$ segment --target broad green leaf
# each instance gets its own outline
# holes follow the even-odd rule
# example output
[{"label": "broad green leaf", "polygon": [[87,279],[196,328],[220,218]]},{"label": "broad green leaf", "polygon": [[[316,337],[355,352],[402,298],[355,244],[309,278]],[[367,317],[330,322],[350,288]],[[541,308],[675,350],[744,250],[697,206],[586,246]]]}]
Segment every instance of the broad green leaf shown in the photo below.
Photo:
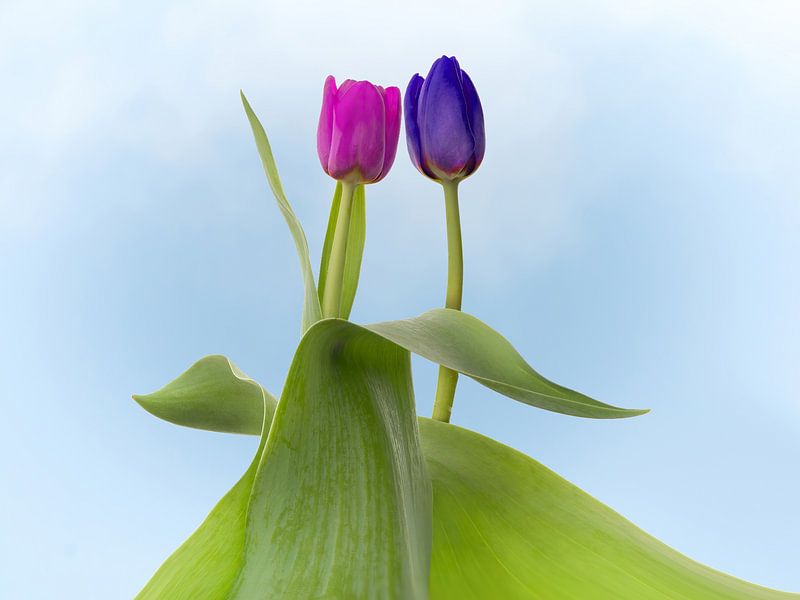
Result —
[{"label": "broad green leaf", "polygon": [[231,597],[238,599],[261,598],[427,598],[430,545],[431,491],[419,444],[408,351],[363,328],[343,320],[329,318],[312,327],[303,338],[296,353],[275,415],[253,488],[248,516],[244,563]]},{"label": "broad green leaf", "polygon": [[254,459],[247,471],[228,493],[219,501],[196,531],[165,561],[137,596],[135,600],[226,600],[241,568],[244,554],[246,515],[252,488],[266,436],[262,436],[262,441]]},{"label": "broad green leaf", "polygon": [[166,421],[190,427],[216,431],[257,435],[261,433],[265,404],[270,418],[277,403],[276,399],[256,382],[244,374],[224,356],[213,355],[202,358],[177,378],[158,391],[144,395],[134,395],[133,399],[149,412]]},{"label": "broad green leaf", "polygon": [[[358,185],[354,191],[353,202],[346,252],[342,286],[342,295],[340,307],[342,312],[342,318],[347,319],[350,314],[357,290],[365,242],[366,226],[365,190],[363,185]],[[323,247],[318,284],[318,295],[320,303],[323,299],[327,276],[328,266],[341,199],[342,185],[337,181]]]},{"label": "broad green leaf", "polygon": [[247,471],[226,495],[219,501],[196,531],[165,561],[138,595],[136,600],[164,600],[226,599],[242,565],[244,553],[246,515],[255,476],[277,402],[275,398],[223,356],[213,355],[199,360],[180,376],[157,392],[133,396],[138,403],[154,415],[171,422],[195,428],[226,432],[261,434],[261,439],[256,455]]},{"label": "broad green leaf", "polygon": [[[263,401],[260,418],[230,402],[220,403],[235,412],[234,417],[212,416],[203,407],[209,397],[232,398],[238,393],[247,397],[253,390],[241,387],[241,373],[218,368],[208,356],[164,389],[191,390],[197,397],[195,403],[181,395],[183,417],[175,419],[176,411],[168,412],[171,419],[187,425],[200,422],[207,429],[214,417],[229,430],[231,423],[238,423],[242,433],[252,433],[259,418],[273,424],[267,437],[266,431],[254,463],[232,490],[221,500],[198,530],[166,561],[140,594],[141,599],[170,598],[236,599],[337,597],[342,598],[426,598],[431,542],[431,490],[419,445],[408,352],[365,329],[339,319],[323,321],[310,328],[299,345],[276,412],[272,403]],[[150,403],[151,412],[159,416],[168,395]],[[202,419],[190,415],[195,406],[204,411]]]},{"label": "broad green leaf", "polygon": [[538,598],[553,600],[758,600],[800,599],[800,595],[780,592],[750,584],[696,563],[641,531],[623,517],[527,456],[483,436],[452,425],[421,418],[420,426],[423,448],[434,488],[434,527],[430,590],[431,599],[454,600],[501,598],[508,600]]},{"label": "broad green leaf", "polygon": [[645,414],[647,410],[618,408],[598,401],[550,381],[535,371],[503,336],[478,319],[466,313],[449,309],[434,309],[412,319],[385,322],[366,326],[371,330],[403,347],[432,361],[470,377],[489,388],[509,397],[530,405],[555,412],[587,418],[622,418]]},{"label": "broad green leaf", "polygon": [[251,126],[264,171],[274,196],[291,232],[299,259],[304,283],[304,299],[302,317],[302,331],[304,332],[312,325],[321,319],[321,309],[309,256],[309,251],[306,237],[299,220],[295,214],[284,193],[268,139],[264,129],[242,91],[241,97],[246,114]]}]

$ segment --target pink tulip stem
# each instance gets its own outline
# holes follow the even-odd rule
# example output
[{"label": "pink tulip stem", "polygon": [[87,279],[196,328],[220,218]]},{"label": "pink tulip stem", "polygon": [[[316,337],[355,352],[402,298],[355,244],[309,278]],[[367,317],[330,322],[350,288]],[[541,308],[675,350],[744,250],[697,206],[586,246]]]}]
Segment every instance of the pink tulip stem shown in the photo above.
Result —
[{"label": "pink tulip stem", "polygon": [[324,318],[341,318],[340,306],[341,302],[343,278],[354,193],[357,185],[342,180],[342,190],[341,201],[332,243],[322,307]]},{"label": "pink tulip stem", "polygon": [[[458,195],[458,180],[454,181],[442,181],[445,199],[448,249],[448,278],[445,308],[461,310],[463,286],[463,259],[461,230]],[[436,393],[432,415],[433,419],[449,423],[458,379],[458,373],[441,365],[439,370]]]}]

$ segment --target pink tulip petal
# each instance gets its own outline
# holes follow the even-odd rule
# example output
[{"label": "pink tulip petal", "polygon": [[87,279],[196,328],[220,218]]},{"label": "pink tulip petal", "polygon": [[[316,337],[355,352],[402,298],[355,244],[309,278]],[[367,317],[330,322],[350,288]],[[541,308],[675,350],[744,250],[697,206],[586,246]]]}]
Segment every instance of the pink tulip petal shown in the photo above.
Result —
[{"label": "pink tulip petal", "polygon": [[324,85],[322,105],[317,132],[317,148],[318,156],[323,168],[327,174],[333,132],[334,114],[334,107],[337,94],[336,82],[334,77],[330,75],[326,78]]},{"label": "pink tulip petal", "polygon": [[385,127],[384,158],[381,172],[375,181],[382,179],[387,175],[393,164],[396,154],[399,138],[401,118],[401,96],[399,88],[393,86],[386,88],[382,95],[384,100],[385,114]]},{"label": "pink tulip petal", "polygon": [[347,82],[343,83],[339,91],[334,114],[332,142],[328,163],[328,174],[338,180],[347,179],[356,182],[369,182],[375,180],[381,173],[384,160],[385,114],[383,100],[375,86],[366,81],[358,81],[346,86]]},{"label": "pink tulip petal", "polygon": [[357,81],[350,79],[346,79],[339,88],[338,92],[337,97],[342,97]]}]

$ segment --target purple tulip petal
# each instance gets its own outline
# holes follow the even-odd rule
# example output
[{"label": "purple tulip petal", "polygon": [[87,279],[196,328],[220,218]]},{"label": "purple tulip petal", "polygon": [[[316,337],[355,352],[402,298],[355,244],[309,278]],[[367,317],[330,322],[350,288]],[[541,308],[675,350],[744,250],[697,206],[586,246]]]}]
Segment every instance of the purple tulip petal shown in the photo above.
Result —
[{"label": "purple tulip petal", "polygon": [[404,101],[404,114],[407,145],[411,161],[418,170],[429,177],[433,177],[432,173],[426,171],[422,158],[420,134],[418,119],[419,97],[424,80],[419,74],[415,74],[410,80],[405,92]]},{"label": "purple tulip petal", "polygon": [[420,94],[418,110],[418,118],[422,155],[422,161],[436,176],[449,179],[466,173],[466,168],[473,157],[474,149],[474,140],[467,113],[461,78],[461,70],[455,58],[442,57],[435,62],[423,84]]},{"label": "purple tulip petal", "polygon": [[327,174],[332,137],[334,116],[334,108],[337,92],[335,78],[330,75],[326,79],[324,84],[322,105],[317,132],[317,148],[318,156],[324,170]]},{"label": "purple tulip petal", "polygon": [[461,70],[461,78],[466,104],[466,110],[474,142],[474,163],[469,170],[471,172],[478,168],[483,160],[485,152],[485,137],[484,118],[481,104],[475,87],[472,81],[466,72]]},{"label": "purple tulip petal", "polygon": [[383,179],[392,167],[396,154],[399,137],[401,117],[401,109],[400,90],[396,87],[388,87],[385,91],[379,86],[377,86],[382,93],[384,103],[385,119],[384,156],[381,172],[375,181]]},{"label": "purple tulip petal", "polygon": [[355,182],[371,182],[380,175],[384,163],[385,113],[383,99],[374,85],[366,81],[350,83],[344,82],[340,88],[334,113],[333,133],[327,173],[338,181],[348,179]]},{"label": "purple tulip petal", "polygon": [[426,78],[415,75],[408,84],[404,102],[407,144],[411,161],[419,171],[436,180],[459,180],[469,176],[480,164],[485,154],[485,134],[483,112],[475,86],[465,71],[461,69],[455,57],[442,56],[434,62]]}]

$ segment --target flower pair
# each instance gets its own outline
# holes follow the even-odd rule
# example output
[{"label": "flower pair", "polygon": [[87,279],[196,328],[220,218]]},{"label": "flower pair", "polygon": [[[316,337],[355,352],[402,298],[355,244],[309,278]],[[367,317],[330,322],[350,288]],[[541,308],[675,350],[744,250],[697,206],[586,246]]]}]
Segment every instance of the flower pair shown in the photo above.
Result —
[{"label": "flower pair", "polygon": [[[458,181],[468,176],[478,168],[484,156],[485,138],[482,108],[474,85],[455,58],[443,56],[434,63],[426,79],[415,73],[408,85],[404,101],[407,144],[412,162],[419,171],[436,181]],[[317,150],[323,169],[335,179],[353,184],[375,183],[385,177],[392,165],[396,154],[401,119],[400,92],[397,87],[382,88],[367,81],[346,80],[338,89],[334,78],[329,76],[325,83],[317,137]]]}]

